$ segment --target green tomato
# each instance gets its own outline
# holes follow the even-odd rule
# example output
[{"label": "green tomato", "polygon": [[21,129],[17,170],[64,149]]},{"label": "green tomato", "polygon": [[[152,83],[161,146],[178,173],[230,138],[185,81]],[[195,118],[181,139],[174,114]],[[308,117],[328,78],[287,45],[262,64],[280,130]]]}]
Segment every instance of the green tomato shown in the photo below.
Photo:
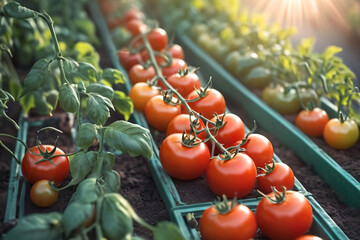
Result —
[{"label": "green tomato", "polygon": [[263,67],[263,66],[259,66],[250,70],[250,71],[246,77],[245,80],[245,85],[251,88],[255,88],[262,89],[268,85],[270,85],[269,84],[271,80],[271,74],[269,69]]},{"label": "green tomato", "polygon": [[266,88],[265,88],[262,95],[262,98],[268,105],[279,113],[284,115],[297,113],[300,110],[301,106],[298,100],[296,92],[294,89],[287,91],[281,86],[278,86],[274,87],[270,86]]},{"label": "green tomato", "polygon": [[320,99],[318,95],[314,89],[305,89],[303,88],[299,90],[299,93],[302,105],[307,108],[310,106],[311,103],[313,107],[321,105],[320,104]]}]

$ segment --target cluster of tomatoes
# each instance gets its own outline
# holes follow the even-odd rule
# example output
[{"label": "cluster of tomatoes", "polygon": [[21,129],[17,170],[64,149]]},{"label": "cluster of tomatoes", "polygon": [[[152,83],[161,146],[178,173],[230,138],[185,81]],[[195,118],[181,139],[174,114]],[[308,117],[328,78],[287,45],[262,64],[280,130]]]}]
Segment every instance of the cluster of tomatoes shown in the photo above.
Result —
[{"label": "cluster of tomatoes", "polygon": [[[195,70],[188,66],[184,59],[184,54],[180,45],[169,43],[166,31],[161,28],[150,28],[142,20],[142,14],[133,14],[134,18],[123,18],[122,23],[132,35],[132,40],[129,48],[122,48],[117,52],[120,62],[128,72],[129,79],[132,85],[129,95],[132,100],[136,110],[143,113],[149,125],[154,129],[167,134],[161,145],[159,151],[160,161],[165,171],[172,177],[182,180],[189,180],[197,178],[205,174],[208,186],[218,196],[224,195],[229,198],[247,196],[254,188],[257,181],[260,191],[268,195],[259,205],[256,220],[254,214],[245,205],[239,205],[224,215],[218,214],[219,219],[212,223],[201,220],[200,230],[204,239],[219,239],[224,238],[224,234],[237,234],[242,231],[246,239],[254,237],[258,226],[265,235],[272,237],[273,232],[282,232],[264,227],[270,225],[266,222],[277,222],[277,229],[287,228],[285,236],[297,237],[308,231],[312,222],[312,214],[311,205],[302,194],[291,191],[282,191],[288,196],[283,198],[281,203],[274,203],[268,199],[280,195],[279,190],[292,188],[294,184],[294,173],[285,163],[277,163],[273,161],[273,145],[264,135],[253,133],[246,135],[244,123],[239,116],[226,112],[226,104],[223,95],[218,91],[208,86],[203,86]],[[286,212],[289,204],[296,206],[297,211],[290,212],[293,220],[286,216],[281,216],[280,212]],[[220,228],[240,222],[242,225],[233,232]],[[214,214],[205,212],[202,219],[209,218],[214,218]],[[293,221],[302,221],[300,215],[305,216],[303,225]],[[267,210],[267,205],[271,205],[279,210]],[[253,220],[243,220],[245,215],[249,216]],[[137,9],[132,9],[128,11],[134,13]],[[280,222],[272,220],[276,217]],[[210,230],[208,234],[203,228]],[[224,219],[230,216],[229,220]]]}]

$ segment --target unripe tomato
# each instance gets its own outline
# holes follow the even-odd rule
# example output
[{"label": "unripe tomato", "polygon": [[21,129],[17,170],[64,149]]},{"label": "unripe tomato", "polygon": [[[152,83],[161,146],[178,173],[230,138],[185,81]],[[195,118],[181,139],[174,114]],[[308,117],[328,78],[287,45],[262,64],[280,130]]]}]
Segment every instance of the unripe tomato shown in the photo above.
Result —
[{"label": "unripe tomato", "polygon": [[30,194],[31,201],[36,205],[40,207],[48,207],[54,204],[58,199],[58,192],[52,189],[49,183],[49,180],[43,179],[38,181],[31,187]]},{"label": "unripe tomato", "polygon": [[339,119],[335,118],[330,120],[329,120],[325,126],[323,136],[328,145],[334,148],[334,149],[343,150],[347,149],[355,145],[359,137],[359,131],[358,126],[355,121],[351,119],[348,119],[342,123]]},{"label": "unripe tomato", "polygon": [[134,108],[139,111],[143,112],[147,102],[154,96],[159,95],[160,95],[160,91],[157,87],[151,86],[144,82],[139,82],[132,86],[132,87],[129,92],[129,96],[134,104]]}]

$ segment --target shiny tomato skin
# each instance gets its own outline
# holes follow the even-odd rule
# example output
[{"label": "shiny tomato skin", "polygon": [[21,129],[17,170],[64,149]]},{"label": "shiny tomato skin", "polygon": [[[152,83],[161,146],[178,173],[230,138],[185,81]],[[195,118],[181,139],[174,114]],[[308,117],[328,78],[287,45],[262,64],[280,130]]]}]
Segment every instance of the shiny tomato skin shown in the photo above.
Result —
[{"label": "shiny tomato skin", "polygon": [[49,180],[43,179],[33,183],[35,184],[31,187],[30,194],[30,198],[32,202],[36,205],[40,207],[48,207],[54,204],[58,199],[58,192],[54,190],[53,190],[49,184]]},{"label": "shiny tomato skin", "polygon": [[163,67],[162,69],[162,73],[165,78],[169,77],[174,74],[178,72],[181,69],[186,69],[188,67],[186,62],[183,59],[173,58],[171,63],[170,66]]},{"label": "shiny tomato skin", "polygon": [[223,161],[216,158],[212,159],[209,164],[206,171],[206,179],[209,187],[216,195],[221,196],[224,194],[229,198],[233,198],[234,197],[241,198],[245,196],[251,192],[254,187],[256,180],[256,168],[254,163],[248,155],[242,153],[238,153],[235,157],[229,160]]},{"label": "shiny tomato skin", "polygon": [[177,179],[184,180],[188,180],[197,178],[201,176],[205,172],[209,162],[210,158],[210,153],[206,145],[202,142],[194,147],[187,147],[182,144],[182,133],[175,133],[166,137],[162,143],[159,150],[159,155],[160,161],[165,171],[171,176]]},{"label": "shiny tomato skin", "polygon": [[358,140],[359,136],[359,131],[358,126],[354,120],[350,119],[347,120],[342,123],[339,119],[335,118],[330,120],[329,120],[325,126],[323,136],[328,145],[335,149],[340,150],[345,150],[355,145],[355,144]]},{"label": "shiny tomato skin", "polygon": [[183,50],[181,46],[177,44],[174,44],[169,48],[166,50],[170,52],[170,56],[173,58],[183,59],[184,61],[184,54]]},{"label": "shiny tomato skin", "polygon": [[[196,101],[192,102],[188,102],[188,105],[195,111],[203,115],[205,118],[210,119],[214,117],[214,113],[216,113],[220,115],[224,113],[226,109],[226,105],[225,100],[223,96],[218,90],[214,89],[208,89],[206,93],[206,96]],[[186,98],[186,99],[191,100],[197,98],[198,96],[197,92],[195,90],[189,94]]]},{"label": "shiny tomato skin", "polygon": [[131,99],[133,103],[135,109],[141,112],[143,112],[147,102],[154,96],[159,95],[160,95],[160,91],[157,87],[151,86],[144,82],[140,82],[133,85],[129,92],[129,96]]},{"label": "shiny tomato skin", "polygon": [[[183,132],[185,128],[186,133],[189,133],[190,131],[190,118],[189,114],[180,114],[173,118],[172,120],[169,124],[167,128],[166,135],[167,136],[174,133],[183,133]],[[194,129],[199,130],[200,130],[204,128],[205,126],[202,120],[200,119],[199,118],[197,127]],[[206,138],[206,134],[203,130],[197,137],[202,140]],[[191,118],[191,121],[195,121],[196,119],[193,115]]]},{"label": "shiny tomato skin", "polygon": [[[301,193],[292,191],[287,191],[286,198],[284,202],[277,204],[273,203],[265,197],[258,204],[256,212],[256,218],[258,225],[262,233],[269,238],[278,240],[289,239],[294,239],[306,233],[310,228],[313,220],[311,204],[309,202]],[[274,193],[273,193],[266,195],[275,200]]]},{"label": "shiny tomato skin", "polygon": [[[35,163],[39,161],[44,157],[33,155],[30,151],[38,155],[40,153],[37,145],[33,147],[29,148],[29,151],[26,151],[21,164],[21,168],[23,176],[32,184],[38,181],[43,179],[52,180],[56,183],[60,183],[68,176],[69,170],[69,161],[67,156],[60,156],[51,158],[52,162],[48,161],[44,161],[37,163]],[[53,145],[40,145],[41,150],[51,152],[54,147]],[[57,148],[54,155],[60,155],[65,153],[61,149]]]},{"label": "shiny tomato skin", "polygon": [[146,81],[151,79],[156,75],[155,70],[153,66],[149,66],[148,68],[144,68],[141,64],[137,64],[133,66],[132,66],[128,74],[130,82],[133,84],[140,82],[146,82]]},{"label": "shiny tomato skin", "polygon": [[181,114],[181,109],[180,105],[171,105],[163,101],[163,96],[161,95],[157,95],[153,97],[146,103],[144,110],[145,116],[145,117],[151,127],[155,128],[157,130],[162,132],[166,132],[167,127],[173,118],[180,114]]},{"label": "shiny tomato skin", "polygon": [[319,137],[323,135],[323,132],[326,124],[329,120],[328,114],[323,110],[319,108],[315,108],[311,110],[303,110],[299,112],[296,118],[295,122],[296,126],[308,136]]},{"label": "shiny tomato skin", "polygon": [[158,51],[162,51],[166,49],[168,42],[168,38],[167,34],[165,30],[161,28],[154,28],[147,36],[147,38],[153,50]]},{"label": "shiny tomato skin", "polygon": [[234,239],[243,240],[254,239],[257,229],[257,225],[254,213],[246,206],[242,204],[238,204],[231,209],[228,213],[224,214],[220,214],[216,208],[212,206],[205,210],[203,214],[200,219],[199,226],[202,239],[207,240]]},{"label": "shiny tomato skin", "polygon": [[[282,187],[285,186],[287,190],[291,190],[294,185],[295,180],[293,171],[292,170],[289,166],[284,163],[278,162],[280,163],[275,163],[275,167],[273,171],[270,173],[263,176],[258,176],[257,180],[259,188],[260,191],[266,194],[271,193],[272,191],[271,187],[274,186],[278,191],[282,191]],[[264,174],[264,170],[260,170],[258,174]]]},{"label": "shiny tomato skin", "polygon": [[133,66],[140,63],[141,57],[139,53],[130,54],[129,50],[125,48],[123,48],[118,51],[117,52],[117,56],[118,54],[119,61],[124,67],[128,72],[131,68]]},{"label": "shiny tomato skin", "polygon": [[[167,82],[184,97],[185,97],[191,93],[194,89],[195,88],[200,89],[201,85],[201,82],[199,77],[196,73],[190,72],[189,73],[183,76],[182,76],[178,73],[176,73],[172,75],[167,78]],[[159,85],[162,87],[161,83]]]},{"label": "shiny tomato skin", "polygon": [[273,153],[273,148],[272,144],[269,140],[269,139],[262,135],[260,134],[254,133],[249,135],[247,142],[243,145],[241,147],[245,149],[245,153],[251,157],[257,167],[265,168],[265,164],[269,164],[272,163]]},{"label": "shiny tomato skin", "polygon": [[295,240],[323,240],[323,239],[317,236],[313,235],[303,235],[301,236],[296,238]]}]

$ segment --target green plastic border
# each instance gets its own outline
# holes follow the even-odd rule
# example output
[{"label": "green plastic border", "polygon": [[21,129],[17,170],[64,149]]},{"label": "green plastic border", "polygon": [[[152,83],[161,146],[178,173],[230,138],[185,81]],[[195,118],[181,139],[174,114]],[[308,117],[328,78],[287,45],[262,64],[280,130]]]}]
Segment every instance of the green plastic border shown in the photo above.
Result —
[{"label": "green plastic border", "polygon": [[[268,106],[236,79],[226,70],[222,67],[210,56],[198,47],[189,37],[178,33],[177,38],[178,42],[182,45],[186,56],[188,56],[189,64],[197,65],[208,78],[212,76],[214,87],[222,91],[225,96],[236,96],[237,102],[249,115],[249,117],[256,120],[258,124],[267,131],[277,136],[287,147],[291,149],[307,164],[313,167],[319,176],[323,178],[335,191],[340,199],[350,206],[360,209],[360,183],[319,147],[307,136],[282,116]],[[327,110],[334,109],[328,103],[323,100],[323,104],[327,106]]]}]

